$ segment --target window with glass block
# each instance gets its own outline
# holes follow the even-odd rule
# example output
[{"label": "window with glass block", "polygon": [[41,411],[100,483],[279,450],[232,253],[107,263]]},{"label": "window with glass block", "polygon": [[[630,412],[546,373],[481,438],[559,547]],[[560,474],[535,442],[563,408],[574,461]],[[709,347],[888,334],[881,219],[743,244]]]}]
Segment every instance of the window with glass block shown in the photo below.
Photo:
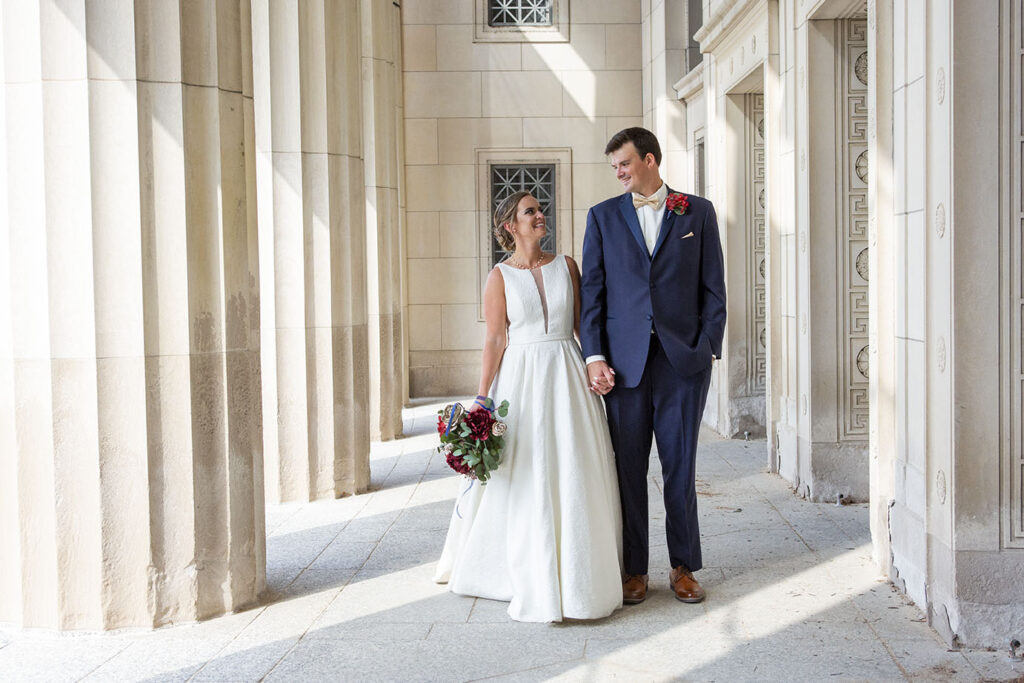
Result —
[{"label": "window with glass block", "polygon": [[488,0],[488,24],[493,27],[536,26],[552,26],[553,0]]},{"label": "window with glass block", "polygon": [[[502,164],[490,166],[491,190],[491,217],[503,200],[514,193],[523,190],[530,192],[537,199],[545,218],[547,234],[541,242],[541,250],[555,253],[557,245],[556,206],[556,168],[555,164]],[[491,246],[492,265],[504,259],[506,254],[489,229]]]}]

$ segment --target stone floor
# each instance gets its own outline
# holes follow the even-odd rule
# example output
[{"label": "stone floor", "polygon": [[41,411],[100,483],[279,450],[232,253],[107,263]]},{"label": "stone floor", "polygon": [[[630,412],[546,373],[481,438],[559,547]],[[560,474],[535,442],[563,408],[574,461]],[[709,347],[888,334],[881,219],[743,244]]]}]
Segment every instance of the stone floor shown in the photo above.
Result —
[{"label": "stone floor", "polygon": [[652,460],[652,591],[644,604],[624,608],[605,620],[552,625],[515,623],[507,618],[504,603],[456,596],[431,581],[458,485],[433,450],[436,405],[406,411],[406,439],[374,446],[372,493],[330,502],[275,506],[268,511],[268,581],[272,594],[262,607],[202,623],[143,632],[85,635],[0,631],[0,681],[144,681],[593,680],[655,681],[660,680],[1008,680],[1024,676],[1024,665],[999,652],[949,650],[925,622],[920,610],[890,588],[871,563],[866,507],[812,504],[794,497],[783,481],[765,472],[765,442],[729,441],[707,434],[702,439],[698,470],[705,569],[697,575],[708,590],[708,599],[698,606],[675,602],[668,589],[657,459]]}]

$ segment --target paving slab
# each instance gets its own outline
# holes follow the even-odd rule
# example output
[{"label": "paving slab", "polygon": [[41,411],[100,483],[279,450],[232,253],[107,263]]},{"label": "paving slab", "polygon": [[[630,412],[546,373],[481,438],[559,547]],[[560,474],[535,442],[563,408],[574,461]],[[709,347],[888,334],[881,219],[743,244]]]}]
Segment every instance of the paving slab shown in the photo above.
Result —
[{"label": "paving slab", "polygon": [[405,438],[372,446],[370,492],[338,500],[267,506],[267,590],[262,605],[198,624],[100,634],[68,635],[0,628],[0,681],[464,681],[486,679],[506,681],[652,681],[879,680],[946,681],[1014,680],[1024,676],[1024,663],[1011,661],[1005,652],[951,650],[928,625],[920,609],[882,578],[871,560],[867,505],[814,504],[798,497],[784,481],[766,471],[766,442],[726,440],[702,431],[698,463],[698,493],[705,567],[696,575],[708,591],[707,601],[697,605],[678,603],[669,589],[659,462],[655,451],[650,462],[651,545],[650,592],[644,604],[625,607],[603,620],[526,625],[508,619],[506,603],[455,595],[432,579],[460,484],[436,452],[436,405],[425,404],[405,411]]}]

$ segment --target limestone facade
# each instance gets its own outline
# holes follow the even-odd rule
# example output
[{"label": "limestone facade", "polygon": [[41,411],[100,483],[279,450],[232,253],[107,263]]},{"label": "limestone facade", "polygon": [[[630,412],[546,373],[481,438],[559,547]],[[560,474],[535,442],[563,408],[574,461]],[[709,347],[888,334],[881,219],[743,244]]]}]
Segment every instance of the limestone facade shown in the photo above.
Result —
[{"label": "limestone facade", "polygon": [[535,164],[552,169],[557,251],[579,255],[588,207],[621,191],[602,153],[607,138],[625,126],[647,124],[663,141],[663,174],[674,188],[707,196],[716,204],[727,261],[729,320],[723,357],[716,365],[704,421],[727,437],[766,437],[768,465],[809,499],[868,501],[876,562],[951,642],[998,647],[1024,634],[1024,448],[1022,438],[1022,80],[1024,13],[1020,0],[556,0],[551,28],[515,31],[487,26],[485,0],[246,0],[236,2],[46,0],[3,3],[3,221],[0,225],[0,577],[0,620],[29,627],[104,629],[195,620],[257,601],[265,582],[263,503],[355,494],[369,486],[369,441],[399,436],[401,403],[409,398],[472,393],[479,373],[482,284],[492,261],[489,220],[494,165]]},{"label": "limestone facade", "polygon": [[[267,498],[272,501],[305,501],[363,492],[369,483],[368,453],[371,421],[382,412],[379,400],[374,413],[370,391],[368,313],[367,234],[377,235],[377,216],[367,219],[367,197],[377,193],[367,182],[368,164],[364,164],[363,95],[363,30],[356,19],[368,13],[358,0],[301,3],[258,0],[252,4],[253,50],[256,107],[255,128],[261,283],[266,294],[261,299],[264,448]],[[401,403],[393,399],[383,404],[392,413]]]},{"label": "limestone facade", "polygon": [[158,2],[3,3],[3,219],[0,246],[0,466],[0,621],[54,629],[106,629],[201,619],[254,602],[265,585],[265,564],[256,202],[250,19],[247,4]]},{"label": "limestone facade", "polygon": [[804,496],[820,501],[869,500],[876,559],[893,580],[929,613],[929,622],[952,642],[1001,646],[1024,630],[1021,587],[1020,306],[1020,150],[1021,3],[925,2],[921,0],[822,0],[815,2],[716,0],[704,3],[702,25],[696,36],[705,55],[702,64],[679,76],[674,88],[686,107],[684,146],[694,164],[701,139],[706,145],[707,190],[724,225],[730,304],[726,346],[704,418],[723,434],[737,435],[755,414],[741,381],[749,376],[752,347],[765,357],[763,402],[770,464]]},{"label": "limestone facade", "polygon": [[438,0],[407,0],[402,3],[405,113],[409,394],[413,397],[474,393],[477,387],[483,330],[481,300],[484,279],[491,266],[488,170],[491,164],[552,163],[557,170],[557,250],[579,256],[588,207],[621,191],[602,152],[609,137],[624,127],[643,124],[640,0],[557,0],[555,10],[569,16],[559,35],[518,35],[516,42],[485,32],[484,2],[442,2]]}]

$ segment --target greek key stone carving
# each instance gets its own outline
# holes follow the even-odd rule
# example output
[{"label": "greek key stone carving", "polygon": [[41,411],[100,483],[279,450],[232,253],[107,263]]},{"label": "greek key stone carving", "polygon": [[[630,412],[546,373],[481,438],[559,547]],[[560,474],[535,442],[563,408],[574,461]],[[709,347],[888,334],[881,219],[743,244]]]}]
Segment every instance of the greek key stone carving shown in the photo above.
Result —
[{"label": "greek key stone carving", "polygon": [[[1003,471],[1011,478],[1007,487],[1010,492],[1006,510],[1008,526],[1007,542],[1011,547],[1024,548],[1024,429],[1024,383],[1021,379],[1024,366],[1024,349],[1020,343],[1024,330],[1024,313],[1020,304],[1024,294],[1024,231],[1021,220],[1012,219],[1004,235],[1009,233],[1011,283],[1004,309],[1008,324],[1001,340],[1010,350],[1004,362],[1005,368],[1004,376],[1015,378],[1010,385],[1009,400],[1004,403],[1007,413],[1012,416],[1011,432],[1014,436],[1006,454],[1006,467]],[[1020,115],[1005,117],[1006,123],[1001,135],[1003,148],[1009,150],[1006,169],[1010,176],[1008,214],[1012,217],[1020,217],[1024,208],[1024,121]],[[1024,51],[1024,12],[1017,7],[1013,15],[1010,40],[1006,41],[1009,54],[1009,88],[1016,111],[1021,112],[1024,105],[1024,65],[1019,57]]]},{"label": "greek key stone carving", "polygon": [[869,173],[868,140],[867,73],[868,61],[865,19],[842,21],[839,32],[839,57],[844,62],[838,72],[842,75],[836,89],[836,110],[842,118],[837,121],[836,161],[842,180],[842,199],[837,228],[840,232],[838,243],[840,271],[838,280],[836,310],[840,312],[841,335],[839,404],[840,408],[840,440],[862,440],[868,437],[868,379],[870,348],[868,344],[868,303],[869,251],[867,182]]},{"label": "greek key stone carving", "polygon": [[763,133],[764,125],[764,94],[749,94],[744,96],[746,130],[744,134],[746,145],[746,173],[748,178],[747,227],[748,278],[751,284],[747,304],[747,368],[747,391],[749,396],[762,396],[765,390],[766,360],[764,337],[766,326],[765,255],[765,146]]}]

